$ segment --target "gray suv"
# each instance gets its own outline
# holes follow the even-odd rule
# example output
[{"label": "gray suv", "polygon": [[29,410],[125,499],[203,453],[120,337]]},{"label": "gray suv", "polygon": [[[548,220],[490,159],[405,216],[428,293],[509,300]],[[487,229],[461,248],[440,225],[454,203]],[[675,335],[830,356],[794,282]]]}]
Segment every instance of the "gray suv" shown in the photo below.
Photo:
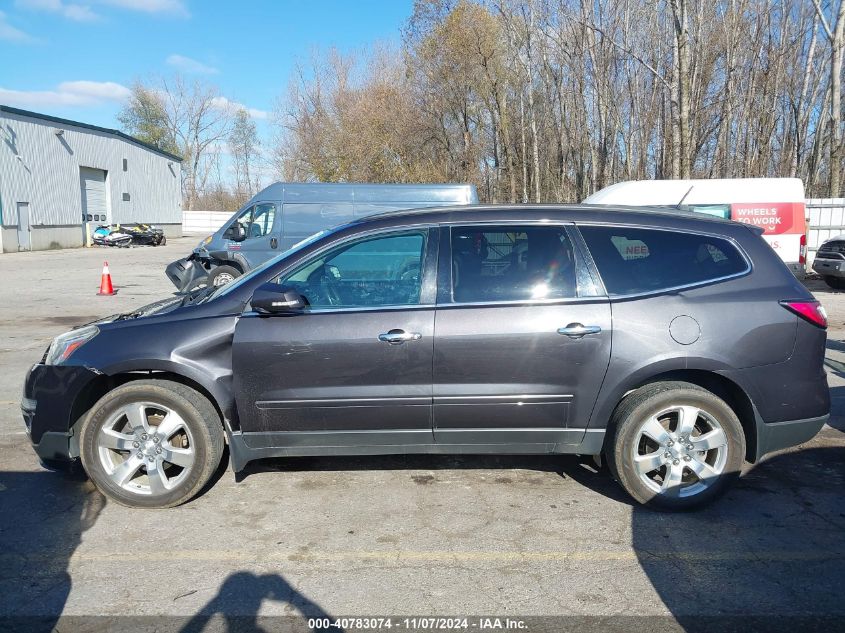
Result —
[{"label": "gray suv", "polygon": [[132,507],[166,507],[184,503],[200,491],[219,464],[226,444],[232,469],[240,472],[251,459],[313,455],[420,453],[577,454],[603,456],[616,480],[639,502],[666,509],[686,509],[714,499],[739,474],[742,463],[813,438],[828,418],[830,402],[823,365],[826,321],[823,310],[752,226],[668,210],[580,206],[440,208],[371,216],[319,234],[223,287],[205,289],[82,327],[58,337],[26,379],[22,410],[35,450],[48,465],[79,459],[99,489],[114,500]]}]

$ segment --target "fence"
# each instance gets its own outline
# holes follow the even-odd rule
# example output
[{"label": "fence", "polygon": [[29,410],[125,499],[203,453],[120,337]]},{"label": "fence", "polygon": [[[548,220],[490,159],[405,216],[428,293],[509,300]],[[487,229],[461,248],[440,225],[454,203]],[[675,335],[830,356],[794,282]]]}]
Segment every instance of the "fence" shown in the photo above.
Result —
[{"label": "fence", "polygon": [[845,198],[823,198],[819,199],[806,199],[806,210],[809,218],[808,239],[807,268],[809,270],[819,246],[832,237],[845,232]]},{"label": "fence", "polygon": [[192,234],[197,233],[208,234],[212,233],[222,226],[233,214],[232,212],[220,211],[184,210],[182,215],[183,227],[183,234]]}]

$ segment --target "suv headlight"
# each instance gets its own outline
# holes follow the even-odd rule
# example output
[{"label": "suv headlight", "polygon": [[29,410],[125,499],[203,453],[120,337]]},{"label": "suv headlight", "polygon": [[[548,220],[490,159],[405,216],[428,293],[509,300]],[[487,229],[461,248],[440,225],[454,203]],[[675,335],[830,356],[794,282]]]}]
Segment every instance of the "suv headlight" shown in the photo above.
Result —
[{"label": "suv headlight", "polygon": [[64,363],[77,349],[97,335],[99,331],[98,327],[92,325],[88,325],[65,333],[60,335],[53,340],[48,350],[44,363],[47,365],[59,365]]}]

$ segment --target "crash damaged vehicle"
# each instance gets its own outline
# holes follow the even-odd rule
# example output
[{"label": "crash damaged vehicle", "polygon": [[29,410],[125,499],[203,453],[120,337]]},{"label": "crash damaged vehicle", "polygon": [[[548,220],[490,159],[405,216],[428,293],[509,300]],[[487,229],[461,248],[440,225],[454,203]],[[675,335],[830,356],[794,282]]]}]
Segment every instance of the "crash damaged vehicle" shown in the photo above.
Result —
[{"label": "crash damaged vehicle", "polygon": [[813,438],[829,417],[830,399],[823,365],[827,323],[823,309],[752,226],[699,214],[617,207],[519,205],[402,211],[366,217],[315,235],[224,286],[208,288],[84,326],[57,337],[26,377],[22,407],[26,428],[38,456],[50,466],[78,461],[99,489],[112,500],[134,507],[169,507],[189,501],[208,483],[228,448],[229,464],[238,473],[253,459],[305,456],[435,453],[581,454],[600,457],[623,488],[638,502],[665,509],[688,509],[715,499],[739,476],[743,463]]},{"label": "crash damaged vehicle", "polygon": [[166,274],[179,292],[187,292],[202,286],[222,286],[279,254],[314,233],[370,215],[396,210],[451,205],[465,205],[479,202],[474,185],[456,184],[412,185],[398,184],[276,183],[258,193],[214,233],[203,239],[189,256],[173,262],[166,267]]}]

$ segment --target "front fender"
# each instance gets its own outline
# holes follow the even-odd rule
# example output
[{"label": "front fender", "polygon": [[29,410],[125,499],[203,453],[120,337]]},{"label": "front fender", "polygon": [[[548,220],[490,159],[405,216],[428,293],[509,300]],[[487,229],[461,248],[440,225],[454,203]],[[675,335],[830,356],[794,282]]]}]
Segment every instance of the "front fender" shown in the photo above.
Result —
[{"label": "front fender", "polygon": [[249,263],[242,253],[235,251],[220,250],[209,252],[210,259],[234,265],[237,267],[244,273],[252,269]]},{"label": "front fender", "polygon": [[[103,325],[99,334],[77,352],[74,356],[76,363],[92,367],[109,376],[133,373],[170,372],[198,385],[212,397],[227,420],[235,419],[232,389],[232,343],[237,316],[225,315],[203,318],[181,318],[173,314],[159,316],[154,315],[134,320],[119,321]],[[190,311],[201,313],[200,306]]]},{"label": "front fender", "polygon": [[211,396],[226,420],[232,421],[236,415],[234,408],[234,399],[232,391],[231,374],[202,371],[180,362],[151,358],[141,358],[116,364],[102,369],[103,373],[110,377],[118,377],[122,375],[135,373],[142,374],[152,373],[152,378],[157,373],[163,373],[174,374],[198,385]]}]

